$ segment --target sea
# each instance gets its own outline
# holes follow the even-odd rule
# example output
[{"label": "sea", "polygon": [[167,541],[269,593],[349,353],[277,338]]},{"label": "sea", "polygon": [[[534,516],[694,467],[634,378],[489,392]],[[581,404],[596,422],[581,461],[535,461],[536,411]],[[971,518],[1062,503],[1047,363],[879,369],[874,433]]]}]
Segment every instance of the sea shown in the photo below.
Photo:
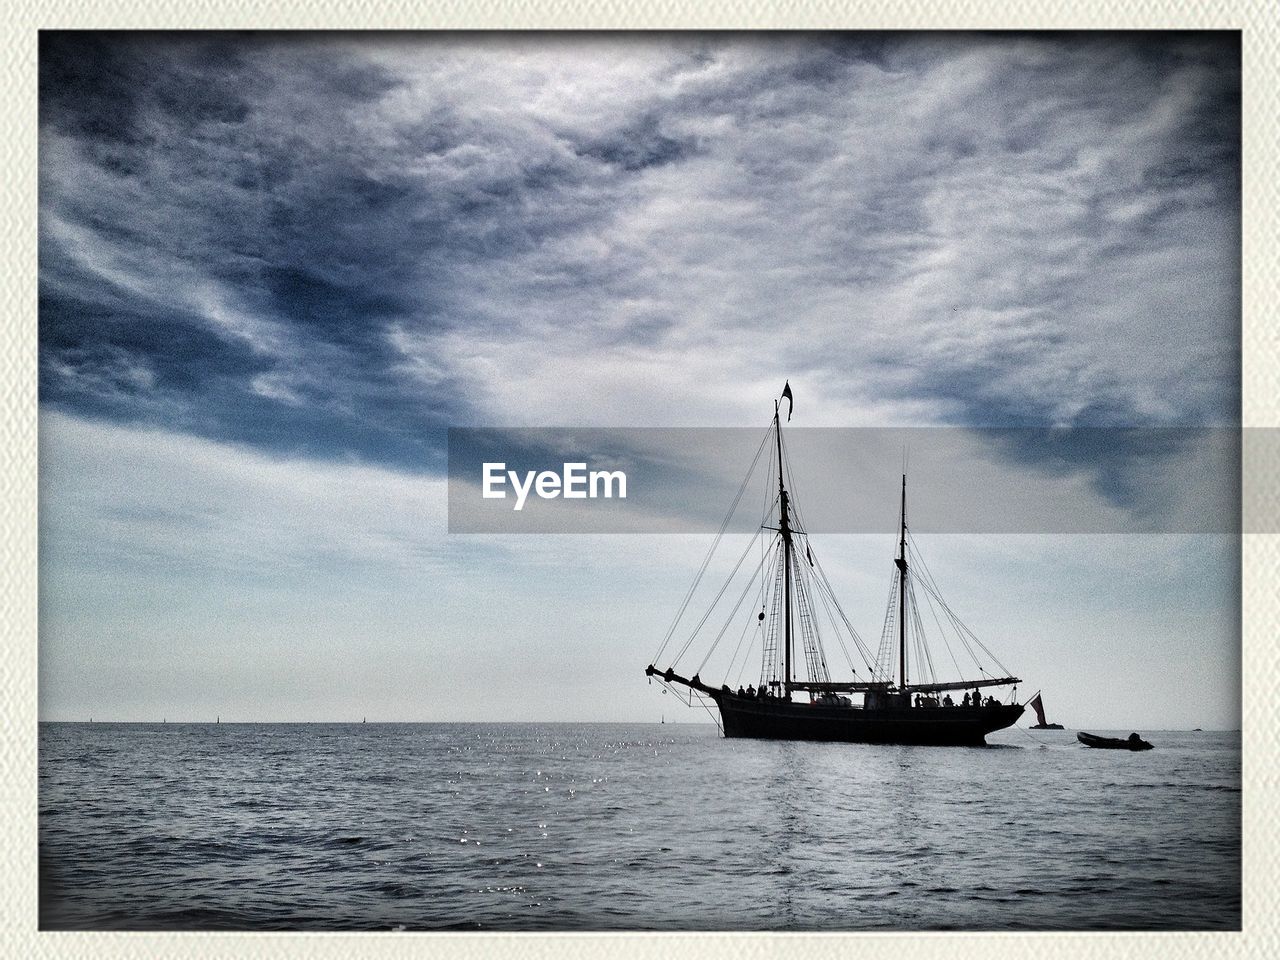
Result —
[{"label": "sea", "polygon": [[1241,921],[1241,749],[1239,733],[1141,731],[1156,747],[1144,753],[1084,749],[1069,731],[1001,730],[982,749],[724,740],[712,724],[121,724],[41,723],[39,730],[39,912],[44,930],[594,931],[1240,930]]}]

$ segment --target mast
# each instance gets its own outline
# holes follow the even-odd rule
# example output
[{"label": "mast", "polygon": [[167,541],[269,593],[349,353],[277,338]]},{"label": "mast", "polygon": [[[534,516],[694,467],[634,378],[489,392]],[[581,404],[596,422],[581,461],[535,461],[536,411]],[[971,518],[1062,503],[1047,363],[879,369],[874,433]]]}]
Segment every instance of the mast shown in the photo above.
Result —
[{"label": "mast", "polygon": [[791,665],[792,653],[791,566],[792,542],[789,519],[788,495],[785,489],[781,442],[781,425],[778,401],[775,401],[775,426],[778,460],[780,501],[780,519],[779,528],[783,543],[784,585],[784,697],[790,699],[792,675]]},{"label": "mast", "polygon": [[902,490],[900,555],[895,561],[900,573],[899,593],[900,661],[900,690],[905,696],[907,683],[906,664],[906,603],[908,568],[906,549],[906,474],[902,478]]}]

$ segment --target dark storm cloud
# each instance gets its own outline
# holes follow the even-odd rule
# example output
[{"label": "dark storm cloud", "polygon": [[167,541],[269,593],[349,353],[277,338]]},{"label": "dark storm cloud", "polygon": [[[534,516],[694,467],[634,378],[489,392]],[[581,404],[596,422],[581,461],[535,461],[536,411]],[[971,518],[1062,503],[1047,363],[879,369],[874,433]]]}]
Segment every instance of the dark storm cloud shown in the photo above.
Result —
[{"label": "dark storm cloud", "polygon": [[826,422],[1079,425],[1230,423],[1238,419],[1239,46],[1234,35],[1081,36],[421,37],[48,34],[41,43],[41,388],[45,405],[329,458],[357,457],[402,466],[439,466],[446,423],[755,423],[783,378],[804,384],[805,408]]},{"label": "dark storm cloud", "polygon": [[578,153],[616,165],[629,172],[680,161],[696,152],[697,142],[694,137],[676,138],[663,134],[658,117],[651,114],[640,118],[630,125],[601,138],[590,141],[578,149]]}]

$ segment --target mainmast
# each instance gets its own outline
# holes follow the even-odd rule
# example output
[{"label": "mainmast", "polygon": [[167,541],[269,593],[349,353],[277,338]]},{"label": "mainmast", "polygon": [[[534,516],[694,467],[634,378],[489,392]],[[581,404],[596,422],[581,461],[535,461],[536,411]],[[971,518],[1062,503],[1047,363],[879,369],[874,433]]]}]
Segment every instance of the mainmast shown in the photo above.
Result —
[{"label": "mainmast", "polygon": [[905,696],[907,683],[906,662],[906,600],[908,585],[908,568],[906,546],[906,478],[905,473],[902,478],[902,490],[900,555],[894,560],[900,572],[899,592],[900,672],[899,686],[901,691]]},{"label": "mainmast", "polygon": [[778,401],[775,401],[775,429],[778,459],[780,502],[780,519],[779,528],[783,543],[784,587],[784,697],[790,700],[792,676],[791,662],[792,656],[792,634],[791,571],[792,538],[789,523],[788,495],[785,489],[781,441],[781,424]]}]

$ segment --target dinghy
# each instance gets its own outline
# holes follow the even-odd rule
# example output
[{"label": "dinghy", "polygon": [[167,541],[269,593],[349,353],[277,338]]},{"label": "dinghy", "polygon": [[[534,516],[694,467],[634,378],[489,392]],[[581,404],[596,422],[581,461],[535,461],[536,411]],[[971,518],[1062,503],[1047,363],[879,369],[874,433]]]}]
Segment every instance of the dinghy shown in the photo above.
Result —
[{"label": "dinghy", "polygon": [[1152,749],[1152,744],[1140,738],[1137,733],[1131,733],[1128,738],[1115,738],[1101,737],[1080,731],[1077,735],[1078,741],[1088,747],[1103,749],[1122,749],[1136,751]]}]

